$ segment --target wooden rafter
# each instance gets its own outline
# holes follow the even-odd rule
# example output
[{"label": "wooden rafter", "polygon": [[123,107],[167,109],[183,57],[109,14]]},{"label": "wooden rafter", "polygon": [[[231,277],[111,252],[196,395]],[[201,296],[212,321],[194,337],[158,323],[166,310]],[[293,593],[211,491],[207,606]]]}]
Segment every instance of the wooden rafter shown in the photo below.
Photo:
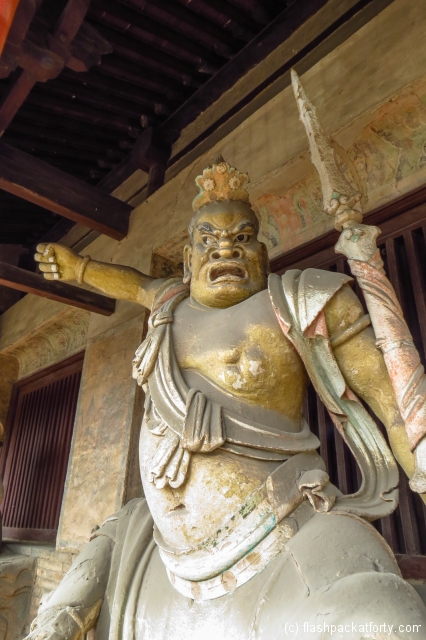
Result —
[{"label": "wooden rafter", "polygon": [[86,183],[58,169],[8,145],[0,141],[0,188],[6,191],[51,211],[116,239],[122,239],[128,233],[129,216],[132,209],[129,205]]},{"label": "wooden rafter", "polygon": [[[327,0],[311,0],[301,5],[294,3],[281,13],[245,47],[225,65],[208,81],[183,105],[159,127],[159,134],[171,144],[179,137],[182,130],[191,123],[204,111],[220,98],[225,92],[229,90],[246,74],[253,69],[284,42],[311,17],[327,4]],[[289,60],[283,60],[283,65],[288,64]]]},{"label": "wooden rafter", "polygon": [[[6,60],[13,59],[16,65],[21,67],[22,71],[14,80],[0,106],[0,136],[5,131],[21,106],[24,102],[37,82],[45,82],[58,76],[66,65],[77,71],[87,71],[87,64],[83,61],[77,60],[72,45],[82,25],[90,4],[90,0],[68,0],[51,36],[48,49],[42,49],[29,39],[25,38],[28,27],[21,32],[22,40],[6,43]],[[111,51],[108,45],[105,49],[105,41],[95,31],[92,27],[86,25],[86,40],[91,36],[97,38],[101,53]],[[100,61],[100,57],[95,55],[92,50],[88,56],[92,64]],[[12,70],[6,61],[2,70],[2,75],[6,75]],[[16,15],[15,20],[22,20],[20,15]],[[28,4],[28,0],[24,0],[24,4]]]},{"label": "wooden rafter", "polygon": [[[140,169],[148,173],[147,197],[153,193],[164,184],[164,178],[168,160],[170,156],[171,149],[169,145],[165,144],[152,127],[148,127],[138,138],[133,148],[129,157],[119,164],[115,170],[106,176],[98,185],[103,191],[112,192],[116,186],[127,178],[130,164],[133,170]],[[121,176],[117,170],[123,167],[123,173]],[[112,182],[108,180],[108,175],[112,176]]]},{"label": "wooden rafter", "polygon": [[92,312],[107,316],[112,315],[115,309],[115,300],[99,294],[65,283],[48,281],[42,275],[36,274],[14,266],[0,262],[0,285],[4,285],[10,288],[36,295],[83,309]]},{"label": "wooden rafter", "polygon": [[[227,96],[234,85],[243,77],[258,66],[272,53],[296,33],[300,33],[300,41],[305,42],[302,50],[290,48],[283,57],[281,67],[268,75],[267,68],[264,74],[253,74],[250,88],[245,95],[235,94],[240,99],[235,103],[231,103],[217,121],[208,120],[211,125],[207,128],[200,126],[200,133],[169,160],[168,166],[173,176],[173,166],[179,166],[179,170],[191,163],[195,156],[190,153],[202,142],[206,151],[206,140],[212,138],[212,146],[217,140],[215,134],[219,127],[230,121],[235,126],[244,120],[251,111],[259,108],[263,95],[267,101],[272,95],[265,90],[288,74],[292,66],[300,65],[306,70],[330,51],[329,47],[337,46],[394,0],[353,0],[347,3],[347,9],[338,17],[330,10],[323,21],[324,25],[322,33],[315,33],[310,24],[304,25],[321,10],[327,11],[327,0],[307,0],[303,3],[295,2],[286,8],[246,46],[242,49],[166,120],[156,127],[156,140],[162,140],[164,145],[173,145],[185,129],[220,99]],[[100,186],[111,191],[140,168],[136,153],[131,153],[109,174],[102,179]],[[214,6],[230,13],[233,9],[226,0]],[[281,81],[280,90],[284,87]]]}]

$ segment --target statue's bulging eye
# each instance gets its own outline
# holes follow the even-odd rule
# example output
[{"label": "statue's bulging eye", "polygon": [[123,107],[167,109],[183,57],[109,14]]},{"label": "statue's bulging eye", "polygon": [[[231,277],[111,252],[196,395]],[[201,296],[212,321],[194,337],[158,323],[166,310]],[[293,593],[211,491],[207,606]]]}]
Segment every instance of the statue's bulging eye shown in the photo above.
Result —
[{"label": "statue's bulging eye", "polygon": [[242,242],[247,242],[250,236],[247,234],[240,234],[236,236],[236,241],[239,242],[244,243]]},{"label": "statue's bulging eye", "polygon": [[213,238],[209,236],[204,236],[202,239],[205,245],[211,245],[215,242]]}]

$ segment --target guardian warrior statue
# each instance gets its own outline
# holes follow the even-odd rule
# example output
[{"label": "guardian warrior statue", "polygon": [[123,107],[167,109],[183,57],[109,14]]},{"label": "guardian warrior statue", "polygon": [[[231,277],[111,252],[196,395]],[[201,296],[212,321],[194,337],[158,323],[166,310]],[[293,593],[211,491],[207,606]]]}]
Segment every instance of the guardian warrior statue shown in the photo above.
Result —
[{"label": "guardian warrior statue", "polygon": [[[259,224],[246,192],[248,178],[221,158],[196,178],[198,190],[189,227],[190,243],[184,249],[184,279],[157,280],[128,267],[99,263],[57,244],[40,244],[36,257],[46,278],[84,282],[116,298],[130,300],[150,308],[149,333],[134,357],[133,372],[146,397],[140,444],[140,466],[145,498],[134,500],[104,522],[35,618],[29,640],[80,640],[93,628],[97,640],[249,640],[317,639],[330,637],[323,629],[336,628],[336,637],[358,639],[385,637],[376,630],[393,629],[386,637],[409,639],[412,625],[420,625],[416,638],[426,638],[426,610],[415,590],[402,579],[395,557],[370,522],[393,512],[398,502],[396,457],[410,478],[413,491],[426,492],[426,381],[420,361],[375,243],[379,230],[362,224],[359,195],[345,179],[296,74],[292,74],[294,90],[323,189],[325,210],[332,215],[341,234],[336,250],[344,254],[366,297],[368,316],[351,287],[351,276],[314,269],[287,271],[282,277],[270,274],[266,246],[257,240]],[[359,491],[345,496],[330,482],[323,460],[316,451],[320,443],[302,417],[302,403],[310,380],[355,457],[363,477]],[[387,428],[392,452],[360,399],[367,403]]]}]

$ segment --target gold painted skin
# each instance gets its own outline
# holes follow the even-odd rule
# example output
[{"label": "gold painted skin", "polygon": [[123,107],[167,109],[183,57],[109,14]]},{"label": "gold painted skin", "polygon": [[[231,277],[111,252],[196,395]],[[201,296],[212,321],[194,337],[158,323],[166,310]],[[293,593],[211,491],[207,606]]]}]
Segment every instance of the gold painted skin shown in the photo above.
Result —
[{"label": "gold painted skin", "polygon": [[[244,405],[271,409],[292,422],[296,431],[299,427],[303,400],[308,380],[299,356],[279,328],[266,290],[267,256],[265,247],[257,241],[257,219],[249,207],[239,202],[209,204],[199,210],[194,220],[193,243],[184,248],[185,279],[191,282],[191,297],[181,303],[175,312],[173,333],[177,357],[185,378],[194,371],[203,375]],[[166,540],[173,545],[184,547],[198,543],[215,531],[237,510],[245,498],[263,482],[278,463],[249,459],[219,450],[209,454],[192,454],[190,477],[180,489],[157,489],[144,478],[144,489],[153,517]],[[368,328],[334,349],[335,356],[349,387],[367,402],[387,427],[394,454],[409,476],[413,473],[413,456],[409,450],[404,428],[381,352],[376,347],[372,329]],[[155,280],[131,268],[90,261],[84,270],[84,282],[120,299],[132,300],[149,307],[163,280]],[[59,244],[39,245],[36,259],[48,280],[58,273],[59,279],[76,279],[83,259]],[[333,338],[364,314],[361,304],[349,286],[344,286],[324,309],[329,334]],[[146,462],[152,458],[159,439],[145,428],[141,435],[141,468],[143,477]]]},{"label": "gold painted skin", "polygon": [[201,306],[190,298],[181,303],[176,311],[172,330],[178,362],[183,371],[195,371],[204,375],[229,394],[248,404],[276,411],[294,423],[293,431],[299,431],[303,399],[309,382],[301,360],[291,343],[285,339],[276,319],[267,290],[263,290],[242,303],[226,309],[217,309]]}]

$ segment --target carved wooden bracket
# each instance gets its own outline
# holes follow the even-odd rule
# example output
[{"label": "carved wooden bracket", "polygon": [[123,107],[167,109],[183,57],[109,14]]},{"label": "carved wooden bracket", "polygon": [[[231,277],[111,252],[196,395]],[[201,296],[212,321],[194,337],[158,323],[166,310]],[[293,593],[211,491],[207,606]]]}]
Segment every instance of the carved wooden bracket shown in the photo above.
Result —
[{"label": "carved wooden bracket", "polygon": [[77,72],[86,71],[92,66],[100,63],[101,55],[112,52],[112,46],[91,26],[83,22],[91,0],[69,0],[56,24],[52,34],[47,33],[37,21],[36,9],[38,4],[37,0],[21,0],[16,11],[0,60],[0,78],[5,78],[19,67],[23,71],[13,83],[0,106],[0,135],[4,132],[27,97],[36,82],[45,82],[58,76],[66,65]]},{"label": "carved wooden bracket", "polygon": [[151,195],[164,184],[164,178],[171,152],[171,147],[153,127],[147,127],[138,137],[130,154],[96,186],[106,192],[110,193],[127,179],[138,169],[140,169],[148,173],[147,197]]},{"label": "carved wooden bracket", "polygon": [[171,146],[164,142],[153,127],[147,127],[138,137],[131,154],[132,161],[136,167],[141,169],[148,173],[147,197],[151,195],[164,184],[164,179],[168,161],[171,153]]}]

